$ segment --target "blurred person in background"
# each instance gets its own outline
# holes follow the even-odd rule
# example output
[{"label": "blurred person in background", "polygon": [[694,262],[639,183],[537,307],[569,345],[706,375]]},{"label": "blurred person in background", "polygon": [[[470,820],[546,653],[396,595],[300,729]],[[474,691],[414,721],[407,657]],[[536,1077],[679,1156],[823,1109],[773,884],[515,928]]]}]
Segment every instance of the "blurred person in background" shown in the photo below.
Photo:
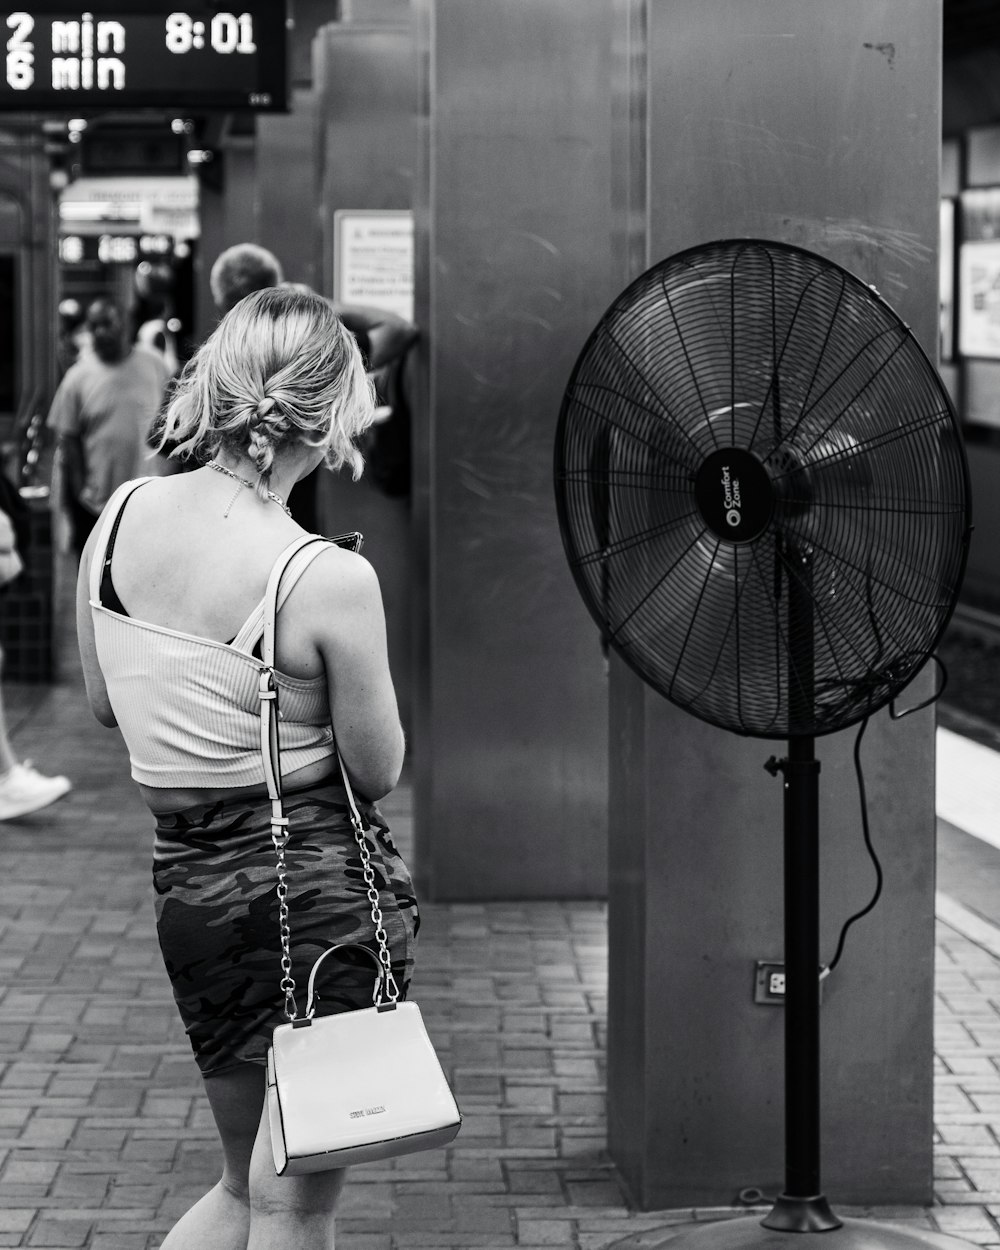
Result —
[{"label": "blurred person in background", "polygon": [[[70,791],[72,783],[64,776],[46,776],[37,771],[29,760],[19,760],[10,740],[3,697],[0,693],[0,820],[13,819],[42,809]],[[0,585],[15,581],[26,560],[30,558],[29,545],[29,515],[27,506],[7,472],[0,465]],[[0,669],[5,658],[0,649]]]},{"label": "blurred person in background", "polygon": [[157,473],[162,470],[148,463],[146,440],[164,396],[169,370],[161,354],[140,344],[130,345],[126,340],[123,316],[115,301],[101,296],[88,306],[85,322],[92,348],[71,365],[59,385],[49,411],[48,424],[56,435],[61,499],[71,522],[73,548],[79,557],[100,512],[116,488],[142,471]]},{"label": "blurred person in background", "polygon": [[[31,761],[19,759],[11,743],[7,726],[3,698],[0,693],[0,821],[10,820],[39,810],[49,805],[70,791],[73,784],[64,775],[46,776],[35,769]],[[0,669],[5,658],[0,648]]]},{"label": "blurred person in background", "polygon": [[134,341],[159,352],[163,357],[171,376],[176,375],[180,367],[177,339],[180,323],[174,314],[174,272],[169,262],[144,260],[137,265],[134,277],[135,301],[131,310],[131,320],[135,327]]},{"label": "blurred person in background", "polygon": [[[39,810],[49,805],[70,791],[73,784],[64,775],[47,776],[37,771],[30,760],[20,760],[11,743],[7,726],[3,698],[0,693],[0,821],[10,820]],[[0,668],[4,659],[3,652],[0,648]]]},{"label": "blurred person in background", "polygon": [[213,300],[221,316],[225,314],[247,295],[254,291],[279,286],[283,281],[282,268],[276,257],[268,250],[256,244],[247,242],[235,245],[222,252],[215,261],[210,272],[209,284]]},{"label": "blurred person in background", "polygon": [[77,299],[70,297],[61,301],[58,308],[59,320],[59,331],[56,354],[58,371],[60,378],[71,365],[75,363],[80,356],[90,350],[90,336],[86,326],[85,311]]}]

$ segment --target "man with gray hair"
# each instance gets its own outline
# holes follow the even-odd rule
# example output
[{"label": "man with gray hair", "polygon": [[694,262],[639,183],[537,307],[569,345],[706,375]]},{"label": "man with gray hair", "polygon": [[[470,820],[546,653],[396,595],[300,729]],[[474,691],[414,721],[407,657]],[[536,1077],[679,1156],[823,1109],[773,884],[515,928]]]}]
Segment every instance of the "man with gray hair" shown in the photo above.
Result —
[{"label": "man with gray hair", "polygon": [[271,252],[259,245],[247,242],[231,246],[221,253],[212,266],[209,282],[212,296],[220,314],[224,315],[242,299],[251,292],[280,285],[283,281],[283,273],[280,263]]}]

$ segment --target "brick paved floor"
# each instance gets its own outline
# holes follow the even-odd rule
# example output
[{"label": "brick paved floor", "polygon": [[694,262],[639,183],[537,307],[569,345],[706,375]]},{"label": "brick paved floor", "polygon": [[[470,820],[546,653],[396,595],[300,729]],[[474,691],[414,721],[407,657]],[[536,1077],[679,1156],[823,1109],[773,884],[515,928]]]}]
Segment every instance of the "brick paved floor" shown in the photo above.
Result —
[{"label": "brick paved floor", "polygon": [[[47,771],[64,771],[75,779],[74,792],[44,813],[0,827],[5,854],[0,892],[0,1246],[144,1250],[158,1246],[166,1230],[217,1176],[216,1136],[159,958],[153,926],[149,879],[150,820],[129,781],[121,742],[91,720],[72,664],[58,686],[8,688],[16,744]],[[608,1248],[659,1244],[655,1231],[673,1223],[732,1214],[731,1210],[632,1213],[604,1146],[605,909],[597,903],[426,905],[421,954],[420,1002],[467,1116],[463,1132],[453,1148],[355,1170],[345,1195],[338,1244],[343,1250]],[[981,1245],[1000,1245],[1000,932],[956,905],[944,907],[939,933],[936,1205],[931,1210],[899,1209],[872,1214],[954,1233]],[[405,785],[384,806],[402,842],[409,828],[409,795]]]}]

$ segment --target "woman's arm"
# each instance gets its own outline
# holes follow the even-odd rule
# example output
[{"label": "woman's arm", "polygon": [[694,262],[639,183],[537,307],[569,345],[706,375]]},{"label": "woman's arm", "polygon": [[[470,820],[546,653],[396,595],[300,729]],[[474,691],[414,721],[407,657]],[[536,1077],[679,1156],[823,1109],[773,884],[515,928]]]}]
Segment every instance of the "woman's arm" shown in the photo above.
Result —
[{"label": "woman's arm", "polygon": [[359,329],[367,333],[370,349],[369,370],[374,371],[387,365],[403,355],[413,344],[420,335],[417,327],[403,318],[389,311],[362,305],[334,303],[333,307],[347,328],[356,334]]},{"label": "woman's arm", "polygon": [[362,795],[374,801],[395,787],[402,767],[405,745],[388,663],[384,614],[378,579],[372,566],[362,557],[338,548],[318,556],[302,580],[309,579],[308,609],[314,638],[327,674],[333,731],[348,773]]},{"label": "woman's arm", "polygon": [[104,678],[98,661],[89,591],[89,582],[93,548],[101,525],[97,524],[88,539],[81,558],[77,586],[77,608],[76,612],[78,641],[87,696],[92,710],[99,722],[108,727],[116,727],[117,721],[110,704]]}]

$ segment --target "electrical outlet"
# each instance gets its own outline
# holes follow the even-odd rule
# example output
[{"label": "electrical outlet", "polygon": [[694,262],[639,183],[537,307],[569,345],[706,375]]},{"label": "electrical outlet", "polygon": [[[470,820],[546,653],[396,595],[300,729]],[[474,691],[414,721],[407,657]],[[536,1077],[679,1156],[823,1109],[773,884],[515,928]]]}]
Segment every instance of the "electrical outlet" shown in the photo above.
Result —
[{"label": "electrical outlet", "polygon": [[[757,961],[755,968],[754,1002],[763,1005],[784,1005],[786,989],[786,975],[784,962],[778,961]],[[822,1002],[822,979],[818,983],[819,997]]]},{"label": "electrical outlet", "polygon": [[768,1005],[783,1005],[785,996],[785,971],[783,962],[773,961],[757,961],[754,992],[754,1001],[759,1004]]}]

